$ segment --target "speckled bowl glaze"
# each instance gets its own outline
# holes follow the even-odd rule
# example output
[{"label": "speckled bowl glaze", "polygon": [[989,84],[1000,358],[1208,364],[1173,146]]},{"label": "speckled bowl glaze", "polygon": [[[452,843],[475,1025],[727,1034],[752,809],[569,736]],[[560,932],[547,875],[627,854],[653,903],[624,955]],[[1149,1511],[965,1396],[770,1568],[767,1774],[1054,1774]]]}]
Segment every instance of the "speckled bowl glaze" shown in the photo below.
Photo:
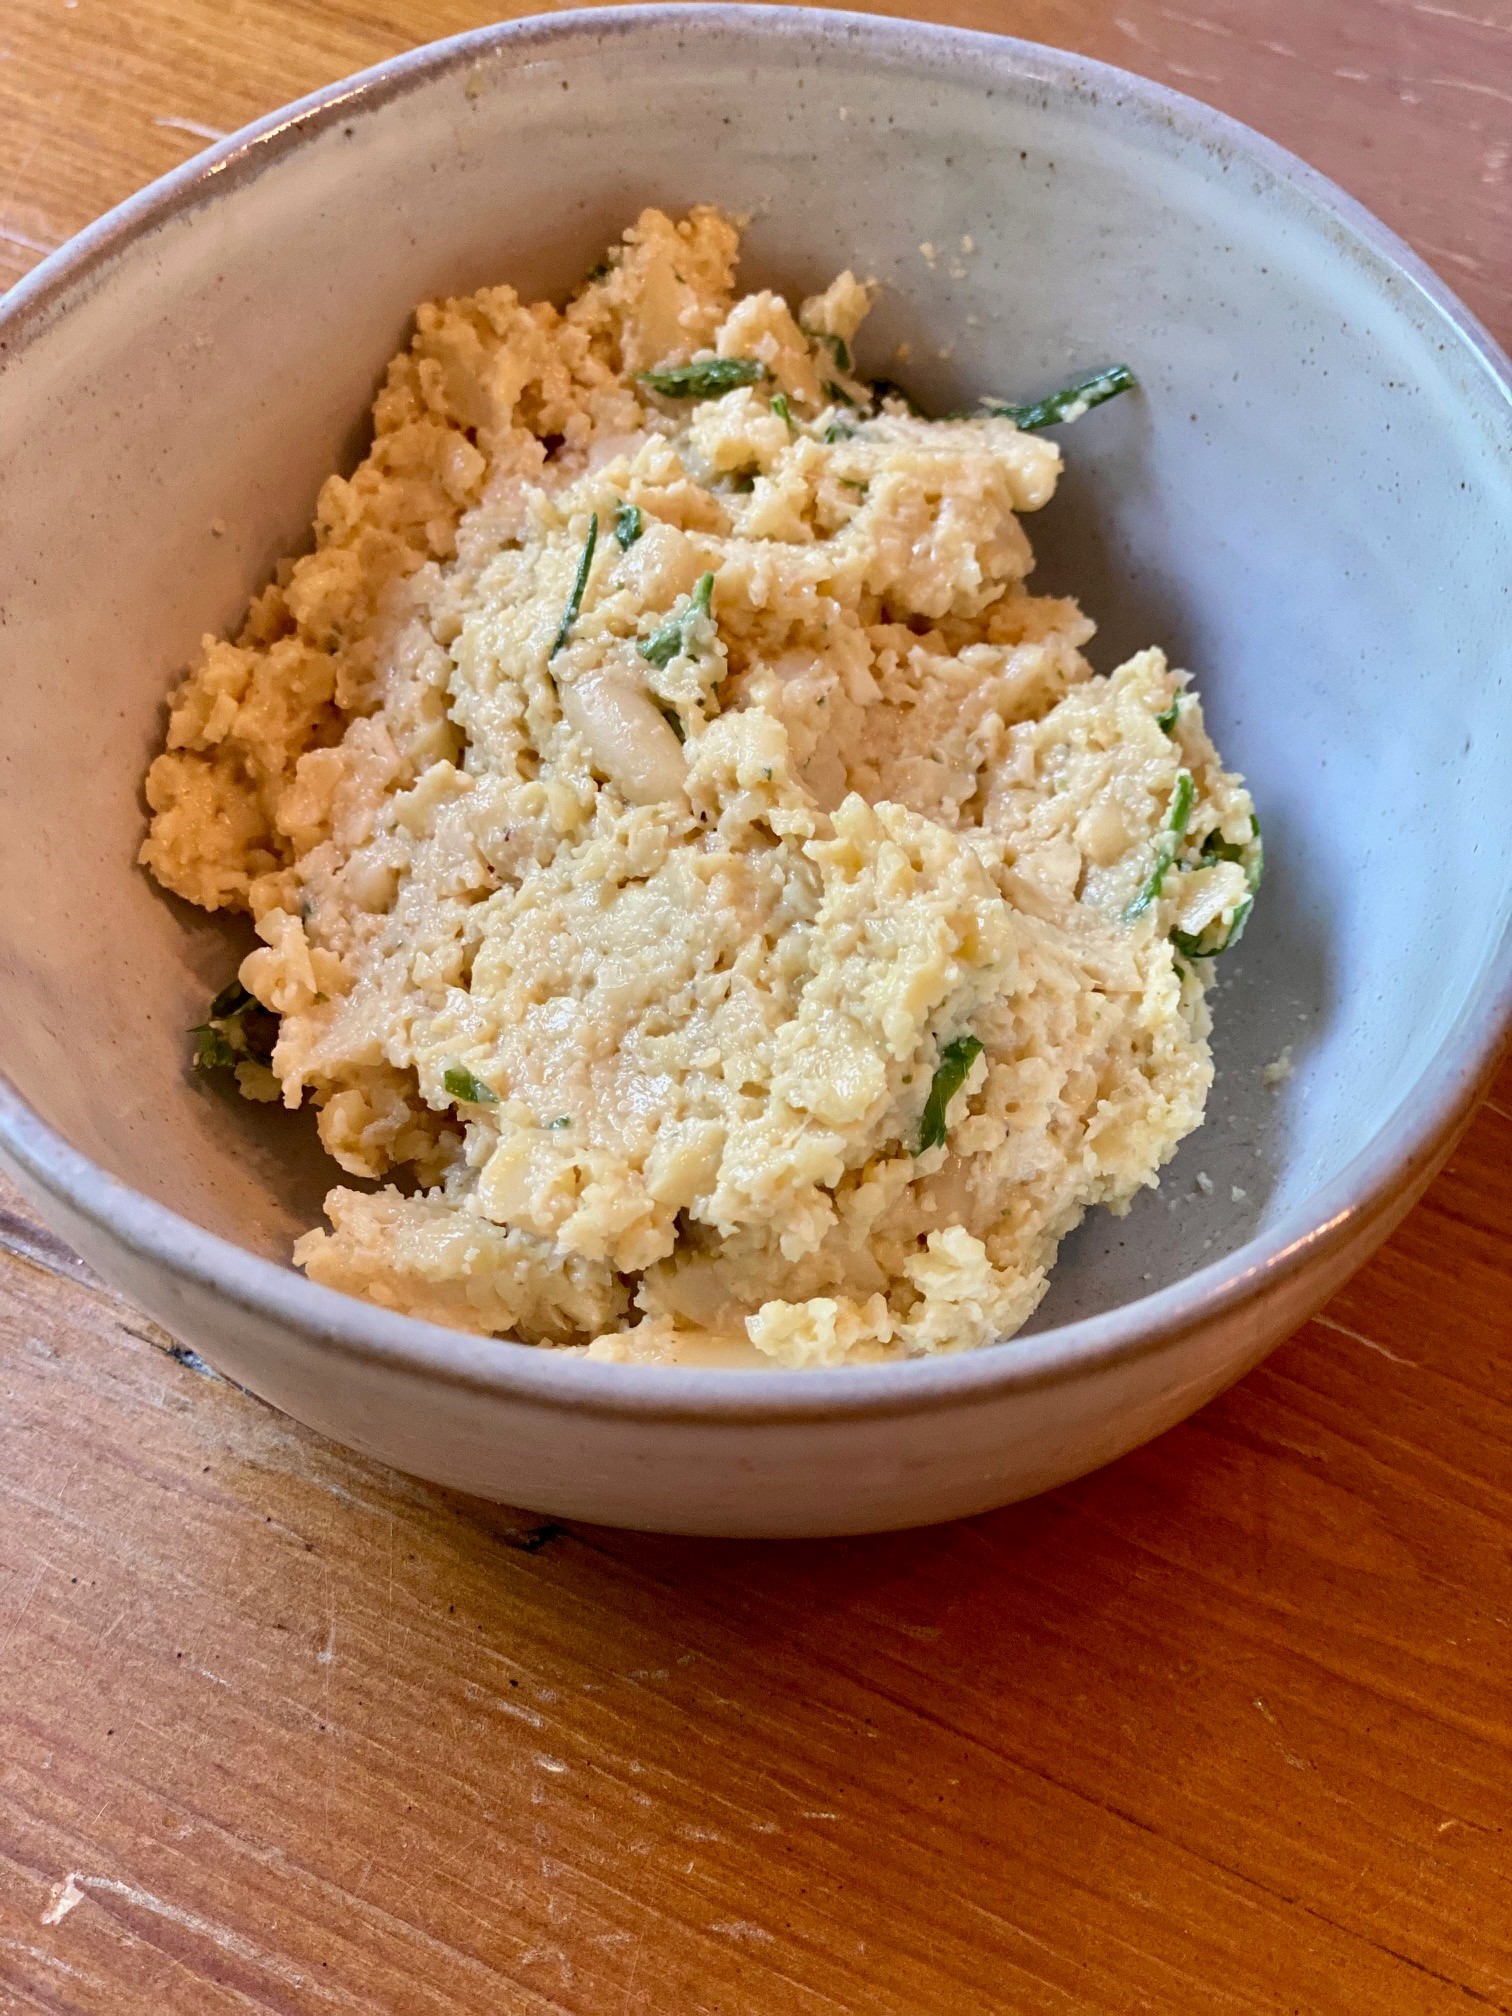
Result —
[{"label": "speckled bowl glaze", "polygon": [[[132,200],[47,261],[0,306],[0,999],[0,1156],[49,1221],[103,1273],[225,1373],[328,1435],[429,1478],[561,1516],[704,1534],[835,1534],[937,1520],[1001,1504],[1097,1466],[1201,1406],[1310,1313],[1393,1226],[1443,1159],[1500,1049],[1512,1006],[1512,419],[1507,362],[1430,272],[1348,198],[1265,141],[1190,101],[1099,65],[1012,41],[844,14],[721,6],[570,13],[493,28],[408,55],[247,129]],[[744,280],[805,290],[847,263],[884,283],[863,356],[876,368],[907,340],[913,389],[937,409],[1049,386],[1073,368],[1127,357],[1144,389],[1077,424],[1063,494],[1032,526],[1043,585],[1076,590],[1102,626],[1097,663],[1157,640],[1198,674],[1220,746],[1250,776],[1267,829],[1268,886],[1216,999],[1218,1081],[1207,1125],[1125,1220],[1097,1215],[1072,1239],[1032,1332],[971,1357],[806,1374],[620,1368],[434,1329],[309,1285],[286,1262],[329,1177],[304,1118],[253,1110],[190,1078],[185,1033],[244,940],[162,896],[132,864],[165,692],[204,629],[222,626],[307,523],[320,477],[358,450],[356,423],[419,298],[507,277],[527,293],[564,291],[643,203],[750,212]],[[1271,1090],[1262,1068],[1289,1046],[1294,1075]]]}]

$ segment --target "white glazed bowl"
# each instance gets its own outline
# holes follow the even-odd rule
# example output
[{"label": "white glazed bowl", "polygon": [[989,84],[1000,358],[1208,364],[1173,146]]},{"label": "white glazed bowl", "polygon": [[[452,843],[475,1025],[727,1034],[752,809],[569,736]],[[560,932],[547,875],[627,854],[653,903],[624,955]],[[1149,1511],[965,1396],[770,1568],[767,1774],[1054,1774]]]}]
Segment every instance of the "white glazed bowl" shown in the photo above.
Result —
[{"label": "white glazed bowl", "polygon": [[[329,1435],[429,1478],[558,1515],[711,1535],[851,1532],[942,1519],[1024,1496],[1104,1462],[1196,1409],[1306,1317],[1391,1228],[1442,1160],[1498,1052],[1512,1006],[1512,496],[1507,361],[1414,256],[1336,190],[1260,138],[1193,103],[1110,69],[1019,43],[874,18],[722,6],[564,14],[483,31],[400,59],[252,127],[135,198],[46,262],[0,308],[0,1065],[0,1155],[51,1223],[101,1271],[228,1375]],[[1207,1125],[1126,1220],[1097,1216],[1071,1241],[1032,1334],[966,1358],[806,1374],[612,1367],[435,1329],[309,1285],[286,1261],[329,1176],[303,1120],[251,1110],[189,1078],[184,1031],[232,964],[232,932],[163,897],[132,864],[165,691],[204,629],[223,626],[306,524],[321,475],[357,451],[356,423],[418,299],[500,278],[559,295],[643,203],[750,211],[744,278],[805,290],[848,263],[885,283],[865,357],[913,343],[913,389],[936,408],[1052,384],[1071,368],[1127,357],[1144,389],[1078,425],[1062,497],[1032,525],[1044,585],[1076,590],[1103,626],[1098,662],[1157,640],[1198,673],[1220,747],[1249,774],[1266,824],[1268,886],[1217,1000],[1219,1078]],[[1296,1074],[1271,1092],[1261,1068],[1289,1044]]]}]

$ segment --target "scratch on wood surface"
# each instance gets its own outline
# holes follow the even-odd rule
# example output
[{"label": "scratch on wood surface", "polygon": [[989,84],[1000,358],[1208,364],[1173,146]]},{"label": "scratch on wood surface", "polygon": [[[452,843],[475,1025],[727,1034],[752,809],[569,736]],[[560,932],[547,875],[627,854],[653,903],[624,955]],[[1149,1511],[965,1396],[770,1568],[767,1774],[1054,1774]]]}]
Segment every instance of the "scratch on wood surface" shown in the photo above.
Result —
[{"label": "scratch on wood surface", "polygon": [[1512,92],[1480,81],[1462,78],[1453,78],[1436,75],[1425,80],[1431,87],[1460,91],[1474,95],[1489,97],[1503,104],[1512,105]]},{"label": "scratch on wood surface", "polygon": [[338,2007],[347,2002],[346,1994],[331,1989],[230,1928],[169,1901],[151,1891],[112,1877],[72,1872],[66,1882],[89,1894],[116,1898],[137,1910],[145,1911],[203,1939],[245,1963],[258,1968],[285,1985],[309,1993],[329,2006]]},{"label": "scratch on wood surface", "polygon": [[1181,26],[1189,27],[1201,33],[1232,40],[1234,31],[1223,23],[1202,17],[1188,15],[1168,7],[1163,7],[1158,10],[1162,18]]},{"label": "scratch on wood surface", "polygon": [[1479,275],[1483,270],[1483,261],[1473,256],[1435,243],[1419,235],[1416,240],[1417,249],[1432,260],[1451,264],[1472,275]]},{"label": "scratch on wood surface", "polygon": [[[1300,1771],[1308,1771],[1313,1768],[1307,1760],[1286,1750],[1285,1746],[1277,1738],[1276,1745],[1278,1753],[1290,1768]],[[1269,1726],[1278,1730],[1280,1725],[1276,1716],[1261,1698],[1255,1696],[1254,1705]]]},{"label": "scratch on wood surface", "polygon": [[495,1711],[523,1721],[529,1726],[538,1730],[545,1729],[547,1725],[545,1718],[535,1710],[485,1689],[470,1680],[463,1683],[464,1698],[477,1705],[485,1706]]},{"label": "scratch on wood surface", "polygon": [[1512,33],[1512,26],[1493,17],[1472,15],[1456,9],[1432,4],[1432,0],[1410,0],[1411,10],[1426,17],[1451,20],[1463,25],[1501,34]]},{"label": "scratch on wood surface", "polygon": [[42,1912],[40,1923],[49,1926],[57,1926],[74,1909],[84,1901],[85,1893],[79,1886],[77,1873],[70,1872],[63,1881],[53,1887],[47,1908]]},{"label": "scratch on wood surface", "polygon": [[27,1958],[58,1974],[74,1980],[87,1981],[91,1978],[81,1969],[63,1960],[61,1956],[42,1947],[7,1937],[0,1937],[0,1951],[7,1951]]},{"label": "scratch on wood surface", "polygon": [[1135,23],[1124,17],[1115,17],[1114,25],[1137,46],[1150,52],[1169,73],[1186,81],[1219,85],[1223,81],[1219,75],[1180,64],[1173,59],[1153,40],[1144,34]]},{"label": "scratch on wood surface", "polygon": [[176,130],[212,142],[219,142],[227,137],[226,130],[210,126],[195,120],[175,115],[162,115],[154,118],[153,123],[156,127]]},{"label": "scratch on wood surface", "polygon": [[1359,1332],[1325,1315],[1319,1315],[1313,1319],[1320,1327],[1344,1336],[1395,1364],[1412,1369],[1421,1369],[1420,1362],[1405,1358]]},{"label": "scratch on wood surface", "polygon": [[720,1936],[755,1944],[773,1944],[773,1935],[758,1924],[745,1920],[722,1920],[711,1922],[708,1928],[710,1932]]},{"label": "scratch on wood surface", "polygon": [[39,240],[8,225],[0,224],[0,239],[26,250],[45,256],[56,250],[62,241],[57,239],[49,240]]}]

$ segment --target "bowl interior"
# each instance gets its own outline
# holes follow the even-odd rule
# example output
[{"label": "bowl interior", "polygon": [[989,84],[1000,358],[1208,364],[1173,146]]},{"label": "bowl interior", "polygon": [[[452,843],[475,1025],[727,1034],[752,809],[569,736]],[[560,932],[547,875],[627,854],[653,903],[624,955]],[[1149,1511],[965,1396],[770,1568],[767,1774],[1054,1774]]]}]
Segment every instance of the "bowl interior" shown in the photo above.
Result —
[{"label": "bowl interior", "polygon": [[[743,281],[805,292],[847,264],[883,283],[862,353],[937,410],[1050,385],[1080,366],[1128,359],[1144,389],[1067,430],[1068,473],[1055,505],[1029,523],[1043,586],[1076,593],[1099,623],[1098,666],[1155,641],[1197,674],[1220,748],[1251,780],[1267,834],[1266,891],[1216,998],[1218,1079],[1207,1125],[1124,1221],[1097,1214],[1070,1243],[1036,1328],[1127,1302],[1237,1248],[1344,1169],[1400,1105],[1471,995],[1507,925],[1512,854],[1512,507],[1507,406],[1490,369],[1426,293],[1308,183],[1149,87],[1020,45],[843,17],[732,9],[561,18],[409,64],[390,80],[232,155],[51,294],[16,298],[0,338],[0,989],[0,1068],[70,1142],[142,1191],[255,1250],[283,1260],[332,1176],[305,1119],[266,1113],[191,1080],[184,1034],[247,941],[160,894],[132,862],[143,824],[140,776],[161,735],[164,694],[204,630],[229,624],[277,557],[301,540],[322,475],[355,460],[374,383],[420,298],[506,278],[528,297],[563,292],[642,205],[712,201],[750,216]],[[1261,1069],[1289,1045],[1295,1075],[1271,1090]]]}]

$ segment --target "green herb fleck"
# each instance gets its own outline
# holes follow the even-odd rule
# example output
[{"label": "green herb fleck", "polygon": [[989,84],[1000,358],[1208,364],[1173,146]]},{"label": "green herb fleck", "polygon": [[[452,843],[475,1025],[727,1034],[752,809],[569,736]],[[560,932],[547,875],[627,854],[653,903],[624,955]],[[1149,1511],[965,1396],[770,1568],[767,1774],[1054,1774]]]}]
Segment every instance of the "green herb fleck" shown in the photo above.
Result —
[{"label": "green herb fleck", "polygon": [[1254,895],[1250,894],[1245,897],[1237,907],[1227,932],[1218,943],[1209,945],[1203,943],[1206,933],[1188,934],[1174,928],[1170,935],[1173,945],[1189,959],[1217,957],[1231,949],[1240,939],[1254,906]]},{"label": "green herb fleck", "polygon": [[867,482],[843,477],[838,479],[842,487],[858,492],[864,495],[867,491],[869,486]]},{"label": "green herb fleck", "polygon": [[1251,894],[1257,893],[1262,882],[1264,869],[1264,850],[1258,816],[1251,814],[1252,834],[1249,842],[1238,844],[1227,841],[1217,829],[1209,834],[1203,844],[1202,853],[1208,857],[1243,864]]},{"label": "green herb fleck", "polygon": [[814,343],[826,345],[831,351],[837,368],[844,373],[851,374],[854,368],[852,354],[844,338],[836,334],[804,328],[804,333]]},{"label": "green herb fleck", "polygon": [[763,381],[770,375],[767,366],[754,358],[716,358],[639,373],[639,382],[664,397],[676,399],[706,399],[716,397],[737,388]]},{"label": "green herb fleck", "polygon": [[623,503],[616,510],[614,521],[614,536],[621,550],[628,550],[643,534],[644,528],[643,515],[640,507],[632,503]]},{"label": "green herb fleck", "polygon": [[552,1119],[547,1124],[548,1128],[554,1130],[568,1128],[572,1123],[572,1118],[569,1114]]},{"label": "green herb fleck", "polygon": [[664,669],[675,657],[689,651],[693,625],[697,618],[710,616],[714,577],[712,572],[706,572],[698,581],[686,606],[681,612],[669,617],[639,644],[641,655],[659,669]]},{"label": "green herb fleck", "polygon": [[1195,800],[1195,783],[1191,772],[1184,769],[1178,772],[1167,822],[1169,831],[1178,839],[1184,835],[1190,819],[1191,810]]},{"label": "green herb fleck", "polygon": [[949,1104],[964,1082],[983,1046],[975,1036],[967,1035],[954,1039],[943,1047],[921,1118],[918,1150],[920,1154],[944,1143],[948,1134],[947,1115]]},{"label": "green herb fleck", "polygon": [[780,391],[772,395],[769,409],[791,429],[793,424],[789,402],[784,392]]},{"label": "green herb fleck", "polygon": [[571,591],[548,660],[554,658],[567,642],[572,627],[579,615],[592,564],[598,533],[598,517],[595,513],[590,516],[589,527]]},{"label": "green herb fleck", "polygon": [[587,272],[585,284],[591,284],[604,278],[613,270],[610,260],[606,258],[600,260]]},{"label": "green herb fleck", "polygon": [[1178,696],[1171,701],[1168,708],[1156,714],[1155,719],[1156,725],[1169,736],[1173,733],[1178,723],[1180,708],[1180,700]]},{"label": "green herb fleck", "polygon": [[498,1103],[498,1095],[466,1068],[460,1065],[450,1065],[443,1072],[443,1085],[448,1094],[460,1103],[490,1105]]},{"label": "green herb fleck", "polygon": [[842,421],[833,421],[827,425],[822,438],[827,445],[833,445],[840,441],[855,438],[857,431],[855,426]]},{"label": "green herb fleck", "polygon": [[672,704],[656,699],[655,704],[680,744],[685,744],[686,733],[680,716]]},{"label": "green herb fleck", "polygon": [[1167,873],[1174,862],[1186,830],[1195,796],[1195,783],[1191,772],[1184,769],[1178,772],[1171,802],[1164,828],[1157,844],[1155,858],[1148,876],[1137,894],[1124,911],[1124,921],[1131,922],[1146,912],[1159,897]]},{"label": "green herb fleck", "polygon": [[1022,431],[1033,431],[1078,418],[1089,409],[1135,386],[1137,381],[1129,366],[1118,364],[1075,380],[1058,391],[1034,402],[1020,405],[988,397],[981,403],[989,415],[1011,419]]},{"label": "green herb fleck", "polygon": [[196,1037],[194,1068],[204,1071],[231,1068],[246,1060],[269,1064],[278,1036],[278,1017],[267,1009],[234,978],[216,994],[209,1006],[206,1021],[189,1032]]},{"label": "green herb fleck", "polygon": [[1247,875],[1252,893],[1257,893],[1262,882],[1264,870],[1264,845],[1258,815],[1252,812],[1252,843],[1254,851],[1247,866]]},{"label": "green herb fleck", "polygon": [[852,396],[832,380],[824,380],[823,389],[832,401],[850,408],[855,409],[858,403]]},{"label": "green herb fleck", "polygon": [[256,1004],[255,999],[238,979],[234,979],[222,988],[212,1000],[208,1013],[208,1019],[212,1021],[241,1015]]},{"label": "green herb fleck", "polygon": [[193,1067],[202,1071],[233,1067],[238,1061],[238,1053],[224,1034],[213,1023],[197,1026],[191,1033],[197,1038]]}]

